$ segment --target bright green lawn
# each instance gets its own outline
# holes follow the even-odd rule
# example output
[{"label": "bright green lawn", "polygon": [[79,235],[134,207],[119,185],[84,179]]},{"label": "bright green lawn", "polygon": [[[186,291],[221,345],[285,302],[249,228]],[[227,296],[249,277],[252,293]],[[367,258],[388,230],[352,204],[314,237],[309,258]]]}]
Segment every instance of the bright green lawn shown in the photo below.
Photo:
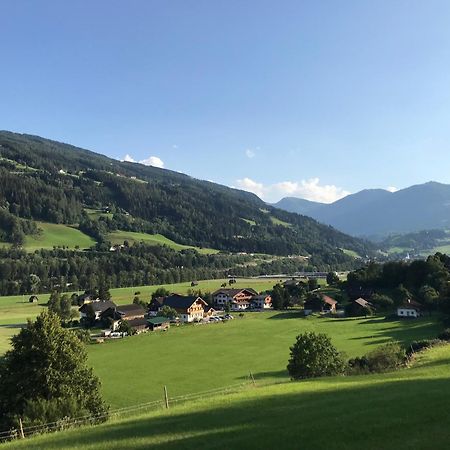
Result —
[{"label": "bright green lawn", "polygon": [[343,248],[341,250],[347,255],[352,257],[355,258],[360,258],[360,255],[356,252],[353,250],[351,250]]},{"label": "bright green lawn", "polygon": [[173,396],[186,394],[234,384],[247,379],[250,371],[259,380],[273,382],[287,379],[286,366],[290,346],[294,341],[296,335],[305,330],[313,330],[329,334],[338,349],[345,352],[349,357],[364,354],[373,347],[393,339],[406,343],[412,340],[435,337],[441,328],[433,319],[425,318],[414,321],[385,321],[384,317],[352,319],[302,318],[298,312],[245,313],[244,319],[237,316],[234,320],[224,323],[172,327],[168,332],[144,334],[89,347],[89,361],[102,381],[105,398],[116,408],[154,400],[160,398],[163,384],[167,386]]},{"label": "bright green lawn", "polygon": [[108,234],[108,239],[114,244],[122,244],[126,240],[131,244],[137,242],[143,242],[151,244],[160,245],[166,245],[175,250],[195,249],[202,254],[214,254],[219,252],[218,250],[207,248],[202,248],[179,244],[171,240],[160,234],[153,234],[141,233],[125,231],[117,231]]},{"label": "bright green lawn", "polygon": [[[130,450],[152,448],[168,450],[187,449],[249,449],[362,450],[441,450],[449,448],[450,417],[447,410],[450,400],[450,346],[431,349],[419,356],[413,368],[380,375],[326,378],[310,381],[292,382],[246,389],[240,393],[213,396],[163,410],[112,420],[102,425],[46,435],[5,445],[5,448]],[[153,373],[149,372],[146,377],[147,386],[154,382]],[[132,383],[128,382],[122,388],[128,389]]]},{"label": "bright green lawn", "polygon": [[51,249],[54,247],[60,247],[64,246],[73,249],[77,246],[81,249],[86,249],[96,244],[95,240],[93,239],[74,227],[60,224],[55,224],[39,222],[36,225],[44,231],[38,236],[26,236],[24,248],[28,251],[34,251],[38,249]]}]

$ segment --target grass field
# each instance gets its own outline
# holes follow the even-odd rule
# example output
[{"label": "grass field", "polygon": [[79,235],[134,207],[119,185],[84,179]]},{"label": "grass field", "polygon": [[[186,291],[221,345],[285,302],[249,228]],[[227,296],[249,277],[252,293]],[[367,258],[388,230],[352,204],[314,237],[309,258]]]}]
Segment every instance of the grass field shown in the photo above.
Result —
[{"label": "grass field", "polygon": [[[296,335],[303,331],[312,330],[329,334],[335,346],[350,357],[364,354],[373,347],[393,339],[407,344],[412,340],[435,337],[441,329],[434,319],[425,318],[414,321],[385,320],[384,317],[352,319],[304,318],[297,312],[245,313],[244,318],[236,318],[225,323],[172,327],[167,333],[151,333],[89,346],[89,361],[102,381],[105,398],[116,408],[160,399],[162,386],[167,385],[172,395],[182,395],[234,384],[247,379],[251,371],[258,380],[272,382],[287,380],[286,366],[290,347],[294,341]],[[132,378],[133,384],[127,383]]]},{"label": "grass field", "polygon": [[[325,378],[311,381],[291,382],[250,387],[233,394],[213,396],[181,405],[110,421],[102,425],[45,435],[4,445],[5,448],[50,449],[175,449],[258,449],[285,448],[289,449],[328,450],[424,450],[448,449],[450,418],[447,410],[450,399],[450,345],[427,351],[419,355],[412,368],[379,375]],[[150,373],[146,379],[148,385],[153,384],[153,377]]]},{"label": "grass field", "polygon": [[81,249],[85,249],[95,245],[96,241],[76,228],[66,225],[37,222],[38,227],[43,230],[39,236],[26,236],[25,241],[24,249],[31,252],[40,249],[51,249],[54,247],[60,247],[64,246],[73,249],[77,246]]},{"label": "grass field", "polygon": [[160,234],[152,234],[122,231],[118,231],[107,234],[108,238],[113,244],[122,244],[126,240],[131,244],[137,242],[143,242],[156,245],[166,245],[171,248],[178,251],[188,249],[194,249],[203,254],[215,254],[219,252],[218,250],[207,248],[202,248],[179,244],[171,240]]},{"label": "grass field", "polygon": [[[0,297],[0,355],[9,348],[9,339],[14,334],[25,324],[28,318],[33,319],[37,316],[47,302],[50,294],[42,294],[38,296],[40,305],[27,302],[29,295],[9,296]],[[130,287],[124,288],[111,289],[112,300],[118,304],[127,304],[132,302],[136,292],[140,292],[140,298],[145,301],[149,301],[151,294],[160,287],[164,287],[171,292],[182,294],[186,294],[189,289],[200,289],[204,292],[211,292],[219,288],[223,282],[228,281],[223,279],[217,280],[209,280],[199,281],[196,287],[192,288],[190,282],[164,285]],[[240,288],[247,287],[251,287],[258,292],[272,288],[276,280],[258,279],[238,279],[236,284],[232,285]]]}]

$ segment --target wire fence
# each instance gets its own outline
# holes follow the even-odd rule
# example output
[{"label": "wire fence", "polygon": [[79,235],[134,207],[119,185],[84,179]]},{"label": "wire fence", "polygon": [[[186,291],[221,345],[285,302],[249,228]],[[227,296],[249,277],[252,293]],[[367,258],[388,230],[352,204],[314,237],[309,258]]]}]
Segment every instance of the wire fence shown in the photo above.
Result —
[{"label": "wire fence", "polygon": [[74,418],[66,417],[54,422],[28,426],[19,419],[19,426],[10,430],[0,431],[0,442],[3,442],[16,439],[22,439],[40,434],[61,431],[79,426],[98,424],[114,418],[121,418],[127,415],[132,415],[146,411],[151,411],[161,409],[166,409],[172,406],[184,404],[214,395],[229,394],[238,392],[242,390],[257,386],[252,374],[250,373],[248,379],[240,383],[199,392],[190,393],[185,395],[170,397],[168,396],[166,387],[164,387],[162,399],[149,402],[141,403],[111,410],[104,414],[82,416]]}]

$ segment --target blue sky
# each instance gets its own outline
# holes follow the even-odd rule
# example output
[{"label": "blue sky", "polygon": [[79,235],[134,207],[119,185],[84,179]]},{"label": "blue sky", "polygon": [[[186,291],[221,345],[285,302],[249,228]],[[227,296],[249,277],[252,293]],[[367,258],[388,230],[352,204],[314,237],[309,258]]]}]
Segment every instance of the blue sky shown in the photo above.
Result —
[{"label": "blue sky", "polygon": [[450,4],[447,0],[371,1],[288,1],[212,0],[48,1],[2,0],[0,4],[2,23],[0,30],[0,129],[36,134],[70,143],[118,158],[129,157],[224,184],[253,190],[269,202],[290,195],[329,202],[347,193],[374,187],[403,187],[432,180],[450,183]]}]

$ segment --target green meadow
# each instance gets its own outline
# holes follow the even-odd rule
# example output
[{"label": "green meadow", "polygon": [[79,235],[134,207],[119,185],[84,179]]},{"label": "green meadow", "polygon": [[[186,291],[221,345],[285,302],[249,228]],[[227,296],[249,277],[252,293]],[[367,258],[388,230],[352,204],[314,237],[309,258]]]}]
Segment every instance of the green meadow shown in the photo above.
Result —
[{"label": "green meadow", "polygon": [[43,231],[39,236],[26,236],[24,246],[25,250],[32,252],[39,249],[51,249],[54,247],[66,247],[72,249],[77,247],[81,249],[86,249],[96,244],[95,240],[82,232],[73,226],[40,222],[37,222],[38,227]]},{"label": "green meadow", "polygon": [[304,319],[299,311],[246,313],[242,319],[236,315],[234,320],[209,324],[172,326],[168,332],[144,334],[89,346],[89,361],[102,381],[104,396],[113,408],[122,407],[160,399],[163,385],[167,385],[172,396],[184,395],[235,384],[247,380],[251,371],[257,380],[268,382],[284,381],[288,379],[286,368],[290,347],[299,333],[309,330],[328,334],[337,348],[349,357],[362,355],[376,346],[393,339],[406,344],[414,340],[435,337],[441,330],[434,317],[411,321],[389,320],[383,317],[348,319],[339,319],[312,317]]},{"label": "green meadow", "polygon": [[[448,414],[448,405],[450,401],[450,346],[446,345],[418,354],[412,367],[391,373],[361,376],[324,378],[310,381],[295,382],[285,381],[269,385],[257,381],[256,387],[249,385],[238,392],[226,395],[214,395],[179,405],[172,405],[169,410],[162,409],[113,419],[101,425],[71,430],[4,444],[4,448],[49,449],[91,449],[118,450],[155,448],[160,449],[254,449],[273,448],[326,450],[431,450],[448,448],[450,418]],[[146,377],[147,386],[154,383],[154,375],[150,372]],[[124,389],[129,389],[138,377],[134,375],[133,382],[128,381]],[[207,373],[198,379],[199,384],[211,375]]]},{"label": "green meadow", "polygon": [[124,231],[115,231],[117,232],[112,232],[107,235],[108,239],[114,244],[123,244],[124,241],[127,241],[131,244],[138,242],[142,242],[157,245],[166,245],[171,248],[178,251],[189,249],[194,249],[203,254],[215,254],[219,252],[218,250],[207,248],[203,248],[179,244],[171,240],[160,234],[152,234]]}]

